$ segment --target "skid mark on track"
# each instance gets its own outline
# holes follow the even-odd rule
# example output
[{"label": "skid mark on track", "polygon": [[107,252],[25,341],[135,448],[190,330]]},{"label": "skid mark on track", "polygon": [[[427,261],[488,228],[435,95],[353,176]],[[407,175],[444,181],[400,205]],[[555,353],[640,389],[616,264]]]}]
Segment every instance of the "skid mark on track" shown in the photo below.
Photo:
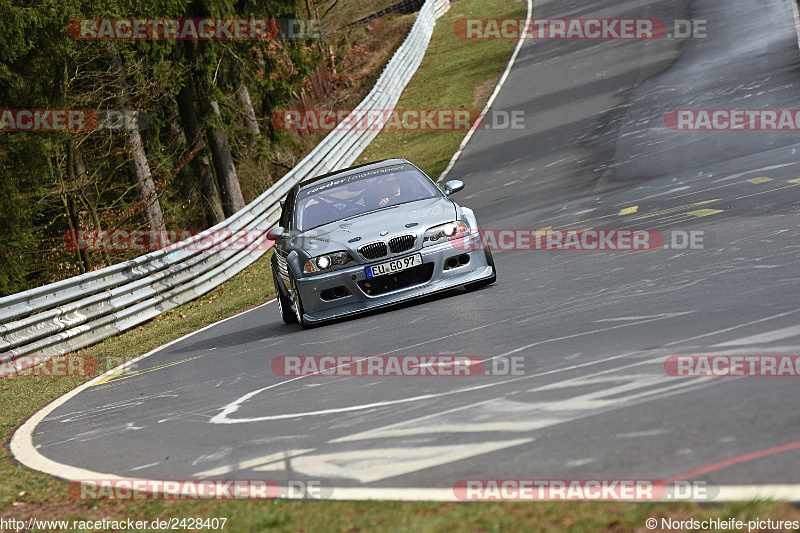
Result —
[{"label": "skid mark on track", "polygon": [[[291,461],[291,471],[302,475],[326,478],[340,478],[356,480],[362,483],[369,483],[414,472],[500,450],[529,443],[534,439],[517,439],[512,440],[436,446],[372,448],[367,450],[355,450],[300,456]],[[283,462],[275,463],[255,468],[256,471],[282,471],[286,469]]]},{"label": "skid mark on track", "polygon": [[314,451],[314,448],[308,449],[292,449],[270,454],[264,456],[235,463],[195,473],[193,477],[205,478],[228,474],[235,471],[251,469],[258,466],[275,462],[283,462],[297,456]]},{"label": "skid mark on track", "polygon": [[[321,451],[312,450],[292,458],[281,458],[279,454],[255,459],[195,474],[196,476],[225,474],[251,467],[256,472],[289,472],[316,477],[345,479],[368,483],[407,474],[533,442],[537,430],[705,388],[713,378],[677,380],[663,371],[663,358],[659,357],[583,376],[521,390],[512,397],[491,398],[328,441],[334,448]],[[447,443],[453,433],[474,434],[470,442],[453,445]],[[659,434],[660,429],[622,436],[630,438]],[[487,433],[495,438],[517,433],[521,438],[487,441]],[[443,443],[420,446],[417,440],[420,436]],[[346,444],[346,450],[337,449],[336,444]]]},{"label": "skid mark on track", "polygon": [[794,337],[800,335],[800,325],[778,329],[729,341],[713,345],[712,347],[721,347],[745,345],[762,344]]},{"label": "skid mark on track", "polygon": [[[330,442],[344,442],[388,438],[395,439],[417,435],[430,435],[446,433],[467,433],[489,431],[528,432],[619,409],[629,408],[641,403],[684,393],[707,387],[712,378],[701,378],[689,380],[677,380],[663,371],[663,357],[648,361],[636,363],[529,389],[512,396],[519,399],[500,398],[487,400],[340,438]],[[590,390],[580,394],[581,388]]]}]

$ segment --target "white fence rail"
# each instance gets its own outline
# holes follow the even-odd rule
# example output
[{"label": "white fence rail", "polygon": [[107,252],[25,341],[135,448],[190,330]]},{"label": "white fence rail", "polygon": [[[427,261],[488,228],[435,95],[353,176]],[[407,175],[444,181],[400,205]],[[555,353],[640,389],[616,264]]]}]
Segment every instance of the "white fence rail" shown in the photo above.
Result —
[{"label": "white fence rail", "polygon": [[[264,242],[266,231],[277,223],[280,212],[279,200],[302,179],[350,166],[379,132],[344,128],[332,130],[314,150],[273,186],[236,214],[214,227],[166,249],[156,251],[126,262],[2,298],[0,304],[0,364],[31,354],[53,356],[75,351],[147,321],[161,313],[200,296],[218,286],[254,262],[267,251]],[[372,90],[353,112],[362,113],[372,109],[391,109],[396,105],[403,90],[419,66],[428,46],[436,19],[449,9],[449,0],[428,0],[422,8],[408,36],[389,62]],[[240,238],[242,246],[215,246],[227,237],[220,230],[246,230]],[[247,239],[247,247],[243,244],[246,234],[252,235],[254,230],[261,235],[255,240]]]}]

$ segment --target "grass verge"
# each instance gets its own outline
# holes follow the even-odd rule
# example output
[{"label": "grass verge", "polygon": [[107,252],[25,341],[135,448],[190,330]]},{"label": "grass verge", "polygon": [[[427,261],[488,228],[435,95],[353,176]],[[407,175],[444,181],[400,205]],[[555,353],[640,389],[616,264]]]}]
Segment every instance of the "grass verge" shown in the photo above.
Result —
[{"label": "grass verge", "polygon": [[[269,263],[270,252],[232,279],[203,296],[178,308],[167,311],[147,323],[122,334],[80,351],[78,355],[90,356],[97,360],[99,369],[107,369],[200,328],[268,301],[274,294]],[[11,432],[22,419],[40,407],[94,376],[57,377],[41,376],[0,377],[0,426],[6,445],[3,450],[4,461],[0,461],[0,517],[6,516],[8,509],[27,507],[51,500],[67,500],[65,485],[55,481],[49,476],[26,469],[11,461],[8,455],[7,445]]]},{"label": "grass verge", "polygon": [[[759,502],[713,506],[686,504],[552,503],[494,503],[320,502],[278,501],[252,502],[80,502],[69,500],[65,485],[44,474],[27,470],[12,462],[5,448],[0,466],[0,518],[25,520],[33,515],[41,519],[98,520],[105,518],[149,520],[177,517],[228,518],[227,531],[363,531],[375,529],[394,531],[435,532],[468,529],[472,531],[553,531],[594,532],[647,531],[644,525],[646,518],[658,518],[660,532],[662,516],[677,520],[719,518],[790,520],[800,520],[800,510],[790,505]],[[452,24],[458,18],[524,17],[525,3],[508,0],[461,0],[438,23],[432,43],[421,66],[397,106],[401,108],[482,109],[515,42],[509,41],[461,41],[452,33]],[[194,330],[267,301],[273,293],[267,255],[233,279],[195,301],[165,313],[150,322],[81,352],[102,361],[132,358]],[[400,155],[414,161],[433,177],[442,171],[466,132],[400,132],[382,132],[359,161],[365,161]],[[86,378],[1,378],[0,383],[0,429],[6,441],[18,422],[44,404],[80,384]]]},{"label": "grass verge", "polygon": [[[509,0],[482,2],[471,0],[463,0],[452,5],[448,13],[437,21],[435,33],[419,69],[402,95],[396,107],[402,109],[482,110],[502,73],[516,41],[508,40],[465,40],[456,36],[452,25],[460,18],[525,18],[526,2]],[[359,158],[359,163],[391,157],[403,157],[413,162],[433,178],[443,171],[467,131],[424,131],[400,130],[396,131],[382,131]]]}]

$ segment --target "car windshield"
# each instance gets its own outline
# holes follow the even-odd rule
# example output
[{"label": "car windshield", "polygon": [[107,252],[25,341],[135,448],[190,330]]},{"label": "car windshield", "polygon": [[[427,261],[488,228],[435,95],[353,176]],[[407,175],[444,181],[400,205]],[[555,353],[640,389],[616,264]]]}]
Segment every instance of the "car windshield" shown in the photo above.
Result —
[{"label": "car windshield", "polygon": [[295,213],[295,221],[298,231],[306,231],[335,221],[403,203],[441,196],[441,191],[423,174],[417,169],[406,163],[345,176],[300,190],[297,197]]}]

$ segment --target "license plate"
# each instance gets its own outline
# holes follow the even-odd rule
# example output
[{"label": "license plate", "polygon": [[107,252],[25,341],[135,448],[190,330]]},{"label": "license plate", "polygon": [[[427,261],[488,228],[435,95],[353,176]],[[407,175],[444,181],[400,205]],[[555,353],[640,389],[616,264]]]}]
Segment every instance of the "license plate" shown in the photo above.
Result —
[{"label": "license plate", "polygon": [[366,272],[367,278],[372,278],[378,276],[395,273],[404,270],[421,265],[422,261],[421,254],[417,254],[410,256],[390,261],[369,267],[366,267]]}]

